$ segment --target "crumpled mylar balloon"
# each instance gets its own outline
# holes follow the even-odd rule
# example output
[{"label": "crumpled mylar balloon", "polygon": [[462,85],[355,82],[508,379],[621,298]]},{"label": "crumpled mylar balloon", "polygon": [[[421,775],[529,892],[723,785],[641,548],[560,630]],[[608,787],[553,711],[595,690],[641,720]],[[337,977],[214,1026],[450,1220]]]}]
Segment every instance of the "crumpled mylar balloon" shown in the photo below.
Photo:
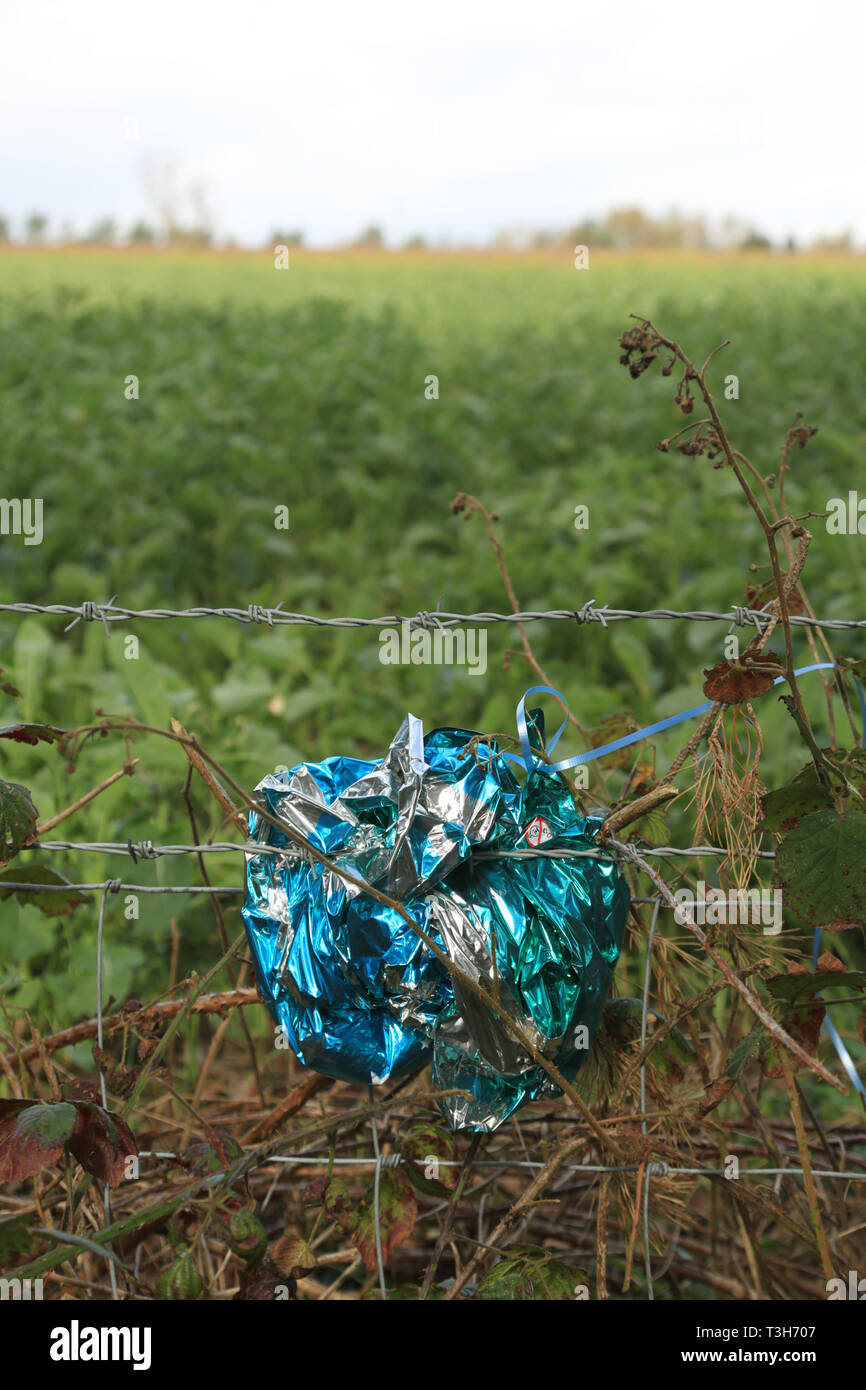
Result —
[{"label": "crumpled mylar balloon", "polygon": [[[630,898],[625,880],[614,862],[591,857],[549,857],[536,851],[592,849],[601,819],[579,815],[562,780],[538,765],[520,782],[496,743],[464,729],[440,728],[424,736],[420,720],[408,714],[381,763],[337,756],[265,777],[256,790],[269,815],[363,882],[400,901],[412,919],[454,963],[501,1001],[498,1015],[455,977],[397,912],[320,864],[255,811],[250,814],[244,916],[261,990],[296,1056],[307,1065],[334,1078],[371,1085],[397,1079],[432,1060],[435,1085],[468,1091],[441,1102],[452,1128],[492,1131],[523,1103],[559,1091],[499,1016],[507,1012],[570,1080],[580,1066],[594,1035],[622,940]],[[541,710],[530,713],[533,742],[544,733]]]}]

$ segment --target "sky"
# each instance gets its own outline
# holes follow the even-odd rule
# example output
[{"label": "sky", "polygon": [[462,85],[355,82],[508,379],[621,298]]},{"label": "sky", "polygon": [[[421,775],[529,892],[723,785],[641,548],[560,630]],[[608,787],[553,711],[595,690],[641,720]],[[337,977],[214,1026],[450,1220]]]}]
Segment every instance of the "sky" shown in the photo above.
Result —
[{"label": "sky", "polygon": [[777,240],[851,229],[859,243],[866,242],[862,53],[865,28],[863,0],[825,0],[817,6],[771,0],[739,0],[675,7],[642,0],[537,0],[532,4],[482,0],[372,1],[280,0],[144,0],[0,0],[0,210],[17,230],[26,213],[37,209],[81,232],[109,213],[125,226],[139,217],[155,220],[155,197],[168,192],[189,221],[192,189],[202,189],[219,235],[258,245],[276,228],[302,230],[309,245],[333,245],[376,223],[395,244],[415,234],[460,243],[483,242],[503,227],[565,228],[611,207],[638,204],[649,212],[740,216]]}]

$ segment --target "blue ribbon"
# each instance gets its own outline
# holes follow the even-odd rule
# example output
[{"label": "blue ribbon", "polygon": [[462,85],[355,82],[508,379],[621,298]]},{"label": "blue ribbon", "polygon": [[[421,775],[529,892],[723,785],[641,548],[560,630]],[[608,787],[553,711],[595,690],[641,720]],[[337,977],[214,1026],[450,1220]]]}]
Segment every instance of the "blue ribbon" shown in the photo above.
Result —
[{"label": "blue ribbon", "polygon": [[[552,687],[540,685],[528,688],[517,705],[516,718],[522,758],[509,754],[503,754],[508,759],[524,766],[528,774],[538,768],[553,773],[584,764],[653,735],[687,720],[705,713],[712,707],[713,702],[708,702],[662,720],[602,746],[552,764],[536,758],[530,742],[525,703],[528,696],[538,693],[549,693],[559,700],[566,711],[566,718],[547,745],[547,752],[552,751],[568,724],[568,705],[561,693]],[[857,1071],[853,1060],[832,1019],[826,1013],[825,1026],[841,1063],[851,1083],[866,1102],[866,1088]],[[862,714],[862,745],[866,749],[866,696],[859,681],[852,677],[857,688]],[[809,665],[796,670],[794,674],[798,676],[822,669],[834,669],[834,663],[826,662]],[[813,971],[816,967],[820,950],[821,928],[815,928],[813,942]],[[788,678],[783,675],[774,679],[774,686],[783,682]]]},{"label": "blue ribbon", "polygon": [[[866,1088],[857,1071],[855,1065],[848,1049],[831,1018],[829,1013],[825,1013],[824,1025],[831,1040],[841,1063],[853,1085],[865,1102],[866,1100]],[[814,933],[812,957],[813,971],[817,970],[821,939],[821,928],[816,928]],[[822,995],[818,994],[817,998],[821,999]]]},{"label": "blue ribbon", "polygon": [[[516,707],[516,719],[522,759],[510,754],[504,755],[514,762],[522,762],[528,774],[538,767],[551,772],[557,772],[590,762],[609,753],[632,744],[696,716],[706,713],[712,706],[712,701],[693,707],[686,711],[666,718],[628,735],[598,747],[553,764],[537,761],[530,743],[525,705],[528,696],[535,693],[549,693],[559,700],[566,711],[566,719],[546,746],[548,753],[554,748],[568,724],[568,705],[561,693],[549,686],[535,686],[526,690]],[[796,676],[823,669],[834,669],[834,663],[828,662],[805,666],[794,671]],[[863,712],[864,724],[866,729],[866,698],[857,682]],[[788,678],[782,674],[773,681],[774,686],[783,682]]]}]

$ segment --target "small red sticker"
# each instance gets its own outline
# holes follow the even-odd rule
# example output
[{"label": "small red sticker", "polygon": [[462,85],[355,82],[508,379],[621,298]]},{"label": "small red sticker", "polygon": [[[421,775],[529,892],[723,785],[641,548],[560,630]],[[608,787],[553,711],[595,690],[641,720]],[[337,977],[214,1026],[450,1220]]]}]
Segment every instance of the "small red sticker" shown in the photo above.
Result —
[{"label": "small red sticker", "polygon": [[541,817],[537,817],[529,823],[524,833],[524,838],[530,846],[534,848],[546,841],[554,838],[553,834],[547,821]]}]

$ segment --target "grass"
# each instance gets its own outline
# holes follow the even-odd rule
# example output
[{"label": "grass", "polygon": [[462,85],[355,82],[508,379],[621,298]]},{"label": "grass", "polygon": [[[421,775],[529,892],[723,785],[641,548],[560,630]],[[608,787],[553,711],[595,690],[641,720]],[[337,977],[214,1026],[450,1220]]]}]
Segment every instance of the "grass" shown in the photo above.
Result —
[{"label": "grass", "polygon": [[[422,608],[503,609],[508,603],[478,520],[465,525],[447,510],[454,493],[466,489],[496,509],[516,590],[524,607],[578,607],[587,599],[622,607],[726,608],[742,599],[751,563],[764,563],[761,539],[731,478],[706,464],[656,452],[655,440],[679,427],[669,383],[656,376],[634,383],[617,363],[617,338],[632,311],[647,314],[700,358],[726,335],[733,343],[714,363],[714,381],[738,374],[740,400],[722,403],[738,444],[768,473],[795,408],[821,431],[794,463],[787,495],[794,511],[818,510],[856,485],[866,432],[861,384],[866,268],[860,260],[695,257],[595,258],[588,273],[549,258],[293,255],[291,271],[277,273],[267,255],[14,251],[0,257],[3,494],[44,498],[45,536],[40,548],[1,538],[0,577],[6,599],[76,603],[118,595],[128,607],[273,604],[324,614],[412,613]],[[74,726],[100,708],[164,726],[174,713],[250,788],[273,766],[340,752],[382,752],[408,707],[430,728],[447,723],[511,732],[517,700],[532,678],[521,657],[502,658],[516,632],[491,628],[485,678],[454,668],[381,666],[375,631],[262,630],[214,620],[139,624],[140,656],[129,660],[121,631],[81,624],[65,635],[61,619],[14,616],[0,618],[1,662],[23,693],[7,715]],[[581,629],[551,622],[531,632],[539,658],[585,725],[628,708],[642,723],[695,704],[704,668],[721,658],[722,625],[643,623]],[[92,1005],[92,928],[49,923],[32,907],[8,905],[0,935],[4,952],[24,961],[16,1002],[47,1008],[57,1025]],[[69,823],[74,839],[188,839],[177,751],[157,740],[135,747],[142,766]],[[184,924],[182,966],[203,966],[211,952],[208,910],[152,898],[132,941],[111,948],[109,988],[116,994],[164,972],[172,914]],[[74,774],[50,750],[4,749],[5,775],[28,783],[44,818],[120,766],[123,749],[112,740],[89,746]],[[828,536],[818,521],[806,579],[823,616],[861,617],[866,593],[860,538]],[[765,778],[777,786],[802,760],[775,702],[764,700]],[[115,872],[123,861],[66,856],[65,872],[89,882]],[[190,865],[165,859],[148,871],[164,882],[186,882]],[[862,656],[860,637],[841,633],[836,654]],[[813,683],[805,693],[822,737],[821,695]],[[574,508],[589,504],[590,531],[574,531]],[[679,744],[677,732],[657,744],[660,767]],[[290,507],[290,531],[274,529],[274,507]],[[127,375],[139,377],[139,400],[124,398]],[[439,377],[439,400],[424,399],[429,374]]]},{"label": "grass", "polygon": [[[456,492],[471,492],[494,510],[515,588],[523,607],[730,608],[765,562],[764,541],[728,471],[653,447],[680,426],[671,383],[653,372],[636,384],[618,364],[617,339],[633,311],[649,316],[700,360],[725,336],[733,342],[712,364],[717,398],[736,444],[769,474],[795,409],[821,429],[806,453],[795,452],[786,494],[793,512],[819,511],[860,483],[866,427],[862,388],[866,263],[771,256],[594,258],[589,273],[550,258],[294,255],[290,272],[276,273],[268,256],[13,251],[0,255],[0,386],[4,496],[44,499],[44,542],[0,536],[2,600],[69,603],[118,597],[129,608],[277,604],[322,615],[413,613],[421,609],[505,609],[509,605],[479,516],[465,524],[448,509]],[[378,756],[409,709],[425,722],[513,732],[516,701],[534,680],[510,627],[491,627],[484,678],[457,667],[380,665],[376,630],[269,629],[216,620],[143,622],[126,630],[38,615],[0,615],[0,664],[21,692],[0,710],[0,724],[26,718],[73,728],[102,710],[165,728],[174,715],[250,790],[272,768],[339,752]],[[753,1021],[727,989],[686,1017],[679,1010],[720,977],[665,913],[656,935],[651,1002],[689,1031],[693,1052],[658,1046],[647,1067],[650,1150],[636,1130],[638,1014],[610,1010],[579,1084],[598,1115],[622,1114],[617,1136],[637,1166],[651,1153],[709,1167],[735,1152],[746,1167],[800,1165],[787,1086],[753,1055],[722,1104],[705,1115],[702,1102]],[[824,1297],[827,1281],[798,1179],[774,1186],[754,1176],[745,1185],[653,1176],[651,1209],[657,1298]],[[214,1126],[251,1148],[250,1125],[294,1153],[318,1133],[316,1107],[332,1119],[358,1104],[357,1088],[339,1086],[286,1123],[283,1101],[304,1072],[274,1041],[266,1011],[254,1001],[244,1010],[264,1088],[258,1097],[239,1017],[190,1019],[166,1045],[167,1076],[138,1074],[147,1102],[129,1101],[136,1142],[151,1151],[176,1150]],[[721,660],[725,624],[642,622],[612,625],[533,624],[534,651],[585,727],[630,710],[641,724],[697,704],[705,669]],[[31,1020],[47,1035],[95,1012],[96,903],[55,919],[11,898],[0,910],[0,1003],[10,1008],[3,1031],[29,1043]],[[222,953],[211,906],[205,899],[147,895],[106,899],[105,1009],[178,991],[193,970],[203,977]],[[79,840],[189,842],[183,753],[164,739],[140,736],[130,750],[140,765],[53,833]],[[568,1260],[567,1283],[603,1281],[597,1258],[606,1246],[613,1297],[640,1256],[637,1174],[615,1178],[606,1219],[596,1173],[579,1174],[551,1217],[535,1209],[531,1237]],[[118,770],[127,753],[117,736],[87,742],[74,768],[50,749],[0,741],[1,777],[29,785],[43,820]],[[866,610],[861,536],[831,536],[817,519],[805,579],[820,615],[859,619]],[[151,1162],[121,1200],[128,1238],[145,1297],[177,1257],[149,1217],[178,1187],[169,1170]],[[109,856],[24,850],[11,866],[20,878],[34,862],[49,863],[75,881],[198,882],[199,867],[188,855],[140,865]],[[864,1138],[858,1103],[799,1073],[810,1131],[839,1142],[849,1167]],[[250,1181],[267,1237],[311,1227],[298,1168],[278,1178],[258,1168]],[[787,716],[771,694],[757,704],[766,747],[760,775],[779,787],[805,760]],[[860,1184],[825,1183],[820,1204],[840,1270],[854,1266]],[[317,1270],[297,1285],[301,1298],[368,1296],[377,1278],[317,1244]],[[780,951],[807,964],[811,936],[789,920],[779,941],[742,933],[716,938],[737,969]],[[414,1297],[438,1231],[433,1208],[389,1263],[389,1281]],[[545,1155],[575,1116],[550,1100],[521,1113],[522,1152]],[[616,993],[634,1000],[644,988],[647,910],[617,964]],[[421,1075],[379,1125],[383,1149],[399,1149],[428,1079]],[[52,1285],[48,1296],[108,1295],[101,1260],[73,1251],[80,1282]],[[197,1249],[206,1297],[229,1298],[248,1276]],[[94,1077],[90,1041],[53,1055],[61,1079]],[[506,1169],[488,1189],[488,1225],[519,1196],[521,1182]],[[453,1213],[464,1262],[477,1247],[480,1213],[467,1201]],[[200,782],[192,788],[200,836],[229,837]],[[43,1184],[44,1225],[69,1229],[62,1185]],[[862,966],[862,932],[825,933],[824,948]],[[858,1002],[834,1006],[834,1018],[859,1063]],[[828,739],[819,683],[801,682],[819,743]],[[342,1157],[368,1152],[360,1113],[338,1140]],[[240,883],[241,857],[208,858],[215,883]],[[693,844],[688,818],[675,806],[660,835]],[[679,728],[654,741],[660,771],[685,737]],[[344,1169],[354,1203],[371,1202],[370,1177]],[[861,634],[833,635],[836,656],[863,657]],[[507,1124],[484,1152],[512,1156],[520,1147]],[[238,898],[224,905],[229,938],[240,930]],[[836,1149],[813,1141],[812,1163],[836,1162]],[[123,1105],[123,1076],[108,1077],[113,1105]],[[739,377],[739,400],[723,399],[728,373]],[[578,505],[589,506],[589,531],[573,527]],[[274,528],[277,507],[290,508],[289,531]],[[594,1164],[600,1157],[588,1136],[578,1158]],[[120,1059],[137,1060],[124,1023]],[[424,399],[428,376],[439,377],[439,400]],[[840,1071],[825,1033],[820,1060]],[[565,755],[581,746],[572,729],[559,746]],[[798,665],[811,660],[801,633],[796,636]],[[216,1221],[207,1239],[226,1242]]]}]

